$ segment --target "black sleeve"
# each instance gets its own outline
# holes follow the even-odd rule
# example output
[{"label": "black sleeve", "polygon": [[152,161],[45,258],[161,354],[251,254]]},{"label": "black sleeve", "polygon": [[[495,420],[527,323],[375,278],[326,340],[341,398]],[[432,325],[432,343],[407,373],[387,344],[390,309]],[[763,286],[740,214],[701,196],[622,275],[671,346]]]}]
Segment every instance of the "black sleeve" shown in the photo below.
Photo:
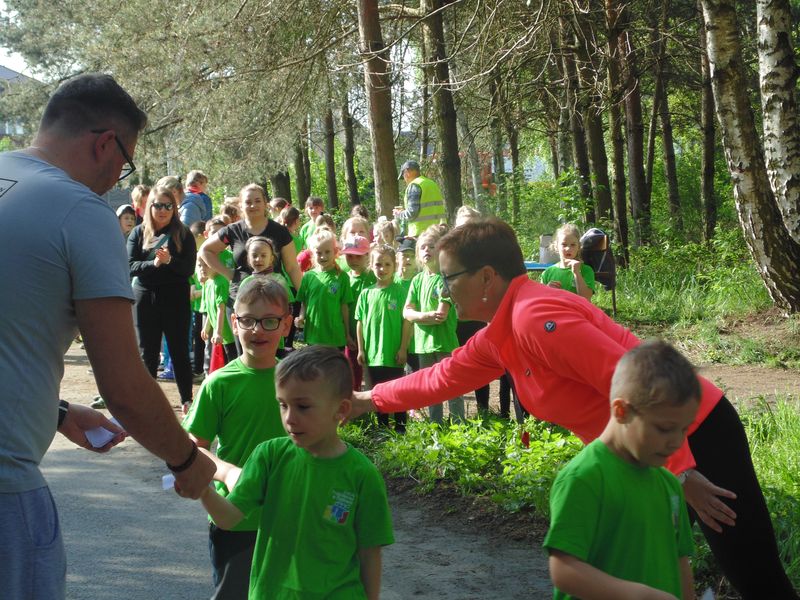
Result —
[{"label": "black sleeve", "polygon": [[143,226],[139,225],[132,230],[127,240],[127,247],[129,262],[131,276],[137,276],[146,275],[155,271],[156,268],[153,260],[146,260],[149,252],[145,253],[142,248],[142,236]]},{"label": "black sleeve", "polygon": [[183,277],[187,279],[191,276],[195,269],[196,255],[197,253],[195,240],[188,228],[183,227],[182,236],[182,247],[180,252],[178,252],[171,238],[168,244],[171,257],[170,263],[164,266],[179,277]]}]

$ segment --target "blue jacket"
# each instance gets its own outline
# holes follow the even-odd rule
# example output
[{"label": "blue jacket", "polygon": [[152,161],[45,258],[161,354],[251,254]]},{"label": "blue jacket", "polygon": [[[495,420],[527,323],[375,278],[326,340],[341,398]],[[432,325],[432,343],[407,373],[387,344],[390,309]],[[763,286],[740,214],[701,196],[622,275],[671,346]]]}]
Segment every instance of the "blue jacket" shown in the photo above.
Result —
[{"label": "blue jacket", "polygon": [[206,216],[206,205],[201,194],[190,193],[185,196],[183,201],[179,207],[179,216],[182,223],[188,227],[193,223],[199,221],[206,221],[210,218],[211,208],[208,209],[208,216]]}]

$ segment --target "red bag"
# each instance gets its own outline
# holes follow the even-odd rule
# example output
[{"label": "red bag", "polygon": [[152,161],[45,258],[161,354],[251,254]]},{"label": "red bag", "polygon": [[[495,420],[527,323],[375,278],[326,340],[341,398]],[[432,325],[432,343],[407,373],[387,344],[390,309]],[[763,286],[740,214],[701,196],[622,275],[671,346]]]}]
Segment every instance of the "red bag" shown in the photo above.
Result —
[{"label": "red bag", "polygon": [[223,346],[220,344],[212,344],[211,361],[210,359],[209,374],[225,366],[226,360]]}]

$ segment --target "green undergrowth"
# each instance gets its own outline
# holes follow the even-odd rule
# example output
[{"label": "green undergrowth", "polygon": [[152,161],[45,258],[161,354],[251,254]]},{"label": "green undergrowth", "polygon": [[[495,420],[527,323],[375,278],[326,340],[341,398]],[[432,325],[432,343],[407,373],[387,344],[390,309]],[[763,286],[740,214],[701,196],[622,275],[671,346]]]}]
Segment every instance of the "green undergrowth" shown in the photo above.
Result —
[{"label": "green undergrowth", "polygon": [[[446,481],[466,496],[481,495],[490,498],[509,512],[531,511],[545,519],[549,517],[549,491],[556,474],[583,447],[578,439],[561,428],[529,418],[523,425],[492,417],[467,423],[441,426],[419,421],[410,422],[406,435],[398,435],[377,427],[374,419],[365,419],[343,428],[343,437],[369,455],[386,477],[407,477],[417,482],[420,493],[430,492],[438,481]],[[739,409],[751,446],[753,461],[770,510],[783,562],[796,587],[800,587],[800,512],[797,508],[800,497],[800,407],[787,399],[782,399],[775,403],[764,401]],[[702,534],[696,529],[697,554],[695,560],[695,574],[700,585],[711,585],[727,598],[725,587],[719,583],[719,572]],[[521,431],[528,431],[530,438],[529,448],[524,447],[521,440]]]}]

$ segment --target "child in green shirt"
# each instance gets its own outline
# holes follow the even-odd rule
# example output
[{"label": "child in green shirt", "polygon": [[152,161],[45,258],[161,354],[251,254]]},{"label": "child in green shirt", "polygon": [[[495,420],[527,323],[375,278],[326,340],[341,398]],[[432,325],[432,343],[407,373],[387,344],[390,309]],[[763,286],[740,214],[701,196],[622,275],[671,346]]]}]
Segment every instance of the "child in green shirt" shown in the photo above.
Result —
[{"label": "child in green shirt", "polygon": [[[278,343],[290,326],[291,318],[285,287],[275,280],[257,278],[240,286],[233,316],[233,328],[243,348],[242,355],[214,373],[204,382],[183,425],[199,446],[208,452],[216,439],[218,443],[216,455],[212,457],[217,466],[215,486],[217,493],[227,497],[238,474],[238,468],[243,466],[257,445],[266,440],[285,436],[275,395],[274,376]],[[260,515],[256,511],[230,531],[219,528],[213,521],[208,531],[214,583],[217,589],[215,598],[246,599],[249,586],[249,575]]]},{"label": "child in green shirt", "polygon": [[231,493],[225,498],[210,488],[201,496],[202,504],[220,527],[233,528],[255,509],[261,508],[256,547],[253,557],[249,593],[250,600],[294,598],[325,598],[331,600],[377,600],[380,590],[381,568],[381,547],[393,543],[391,520],[384,483],[379,472],[367,458],[338,437],[337,426],[351,410],[352,376],[347,359],[333,347],[311,346],[294,352],[280,362],[275,373],[277,399],[283,425],[289,437],[270,440],[259,445],[246,462]]},{"label": "child in green shirt", "polygon": [[315,267],[304,274],[297,297],[302,304],[300,314],[295,321],[297,327],[304,330],[305,342],[310,345],[316,344],[333,346],[343,350],[346,345],[356,345],[350,336],[349,317],[349,304],[352,299],[348,274],[342,272],[336,263],[337,248],[335,235],[329,229],[319,228],[308,241],[314,257]]},{"label": "child in green shirt", "polygon": [[[418,266],[416,260],[416,239],[407,237],[398,244],[396,258],[397,270],[395,276],[395,280],[402,286],[406,299],[411,285],[411,282],[418,272]],[[414,372],[419,370],[419,357],[415,350],[413,326],[407,352],[407,371]]]},{"label": "child in green shirt", "polygon": [[203,287],[201,302],[206,316],[204,327],[201,334],[207,343],[221,345],[224,350],[226,364],[234,360],[238,354],[227,309],[229,298],[230,281],[223,275],[215,272],[206,262],[199,258],[202,270],[207,278]]},{"label": "child in green shirt", "polygon": [[558,263],[547,268],[542,274],[541,283],[577,294],[590,301],[595,291],[595,278],[593,269],[581,261],[580,230],[573,224],[568,223],[560,227],[556,232],[555,239],[553,244],[559,253],[560,259]]},{"label": "child in green shirt", "polygon": [[[351,292],[351,300],[348,305],[349,315],[349,333],[352,340],[356,342],[356,322],[354,317],[357,303],[362,291],[374,284],[376,280],[375,274],[369,269],[369,260],[370,244],[366,236],[355,234],[344,239],[342,252],[347,263]],[[345,354],[350,362],[354,375],[354,388],[360,392],[364,373],[361,365],[357,359],[358,353],[357,343],[354,347],[349,345],[345,349]]]},{"label": "child in green shirt", "polygon": [[[411,337],[412,325],[404,319],[402,314],[407,291],[403,285],[394,279],[396,267],[396,256],[393,248],[386,245],[373,247],[370,253],[370,267],[377,280],[375,284],[362,292],[358,300],[353,319],[357,322],[358,362],[367,368],[372,385],[401,377],[404,373],[403,366],[406,362],[408,345]],[[395,427],[398,432],[404,432],[407,419],[407,412],[394,412]],[[378,413],[378,422],[385,426],[389,426],[389,413]]]},{"label": "child in green shirt", "polygon": [[[446,357],[459,345],[456,333],[457,318],[450,299],[442,297],[443,281],[439,273],[438,256],[435,249],[436,244],[443,234],[442,226],[437,225],[429,227],[417,240],[416,247],[417,259],[424,269],[413,278],[403,312],[403,317],[414,324],[414,340],[415,350],[419,357],[420,368],[429,367]],[[460,396],[448,401],[450,418],[463,421],[465,416],[463,398]],[[430,420],[437,423],[443,422],[443,404],[429,406]]]},{"label": "child in green shirt", "polygon": [[663,466],[668,457],[683,445],[689,425],[694,421],[701,395],[700,385],[693,367],[682,355],[664,342],[650,341],[632,349],[621,358],[612,377],[610,396],[610,420],[600,437],[585,447],[558,475],[551,491],[551,525],[543,544],[550,554],[549,565],[557,600],[573,598],[612,598],[695,599],[690,558],[693,548],[689,519],[681,482]]}]

